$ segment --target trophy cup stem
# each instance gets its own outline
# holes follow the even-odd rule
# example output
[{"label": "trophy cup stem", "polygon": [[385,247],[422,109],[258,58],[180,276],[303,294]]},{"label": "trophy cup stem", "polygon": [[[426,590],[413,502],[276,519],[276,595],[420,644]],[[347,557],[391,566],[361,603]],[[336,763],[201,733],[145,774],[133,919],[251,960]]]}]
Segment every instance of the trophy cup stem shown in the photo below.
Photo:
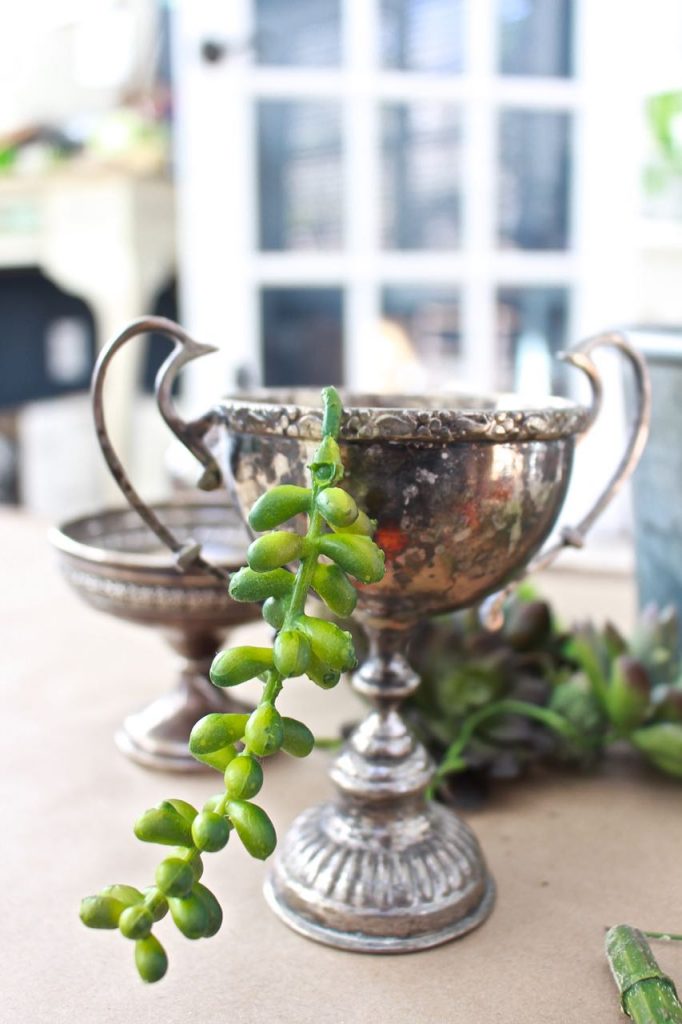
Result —
[{"label": "trophy cup stem", "polygon": [[125,718],[115,736],[116,745],[128,757],[147,768],[180,772],[206,771],[206,767],[195,759],[189,752],[188,743],[191,730],[198,719],[212,712],[249,712],[249,708],[217,689],[210,681],[209,670],[214,655],[224,638],[224,631],[202,630],[166,630],[164,636],[180,657],[180,662],[176,686],[147,706]]},{"label": "trophy cup stem", "polygon": [[375,706],[354,732],[330,772],[339,794],[337,800],[303,812],[286,835],[266,882],[265,893],[270,905],[289,926],[309,937],[332,946],[364,952],[408,952],[440,944],[473,929],[487,918],[494,902],[494,886],[473,833],[455,813],[425,798],[435,768],[423,746],[410,734],[398,710],[401,703],[420,683],[404,654],[409,635],[406,629],[369,625],[370,654],[353,679],[354,688]]}]

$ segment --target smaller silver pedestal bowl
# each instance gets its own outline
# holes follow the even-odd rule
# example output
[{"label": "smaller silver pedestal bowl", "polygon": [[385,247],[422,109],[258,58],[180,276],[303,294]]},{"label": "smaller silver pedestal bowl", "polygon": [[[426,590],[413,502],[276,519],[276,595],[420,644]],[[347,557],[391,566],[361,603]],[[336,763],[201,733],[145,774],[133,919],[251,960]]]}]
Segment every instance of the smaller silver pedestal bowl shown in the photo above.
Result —
[{"label": "smaller silver pedestal bowl", "polygon": [[[133,760],[149,768],[177,771],[204,770],[188,752],[188,739],[192,726],[202,716],[213,711],[248,710],[211,684],[208,675],[211,660],[231,627],[259,618],[258,606],[237,603],[228,596],[225,584],[199,570],[179,572],[170,553],[133,510],[106,510],[68,522],[51,531],[51,540],[58,552],[63,576],[82,599],[95,608],[134,623],[157,627],[181,658],[176,686],[145,708],[126,717],[115,737],[118,747]],[[220,498],[180,499],[153,507],[178,536],[195,539],[217,564],[229,571],[243,566],[248,539],[241,521],[223,494]]]}]

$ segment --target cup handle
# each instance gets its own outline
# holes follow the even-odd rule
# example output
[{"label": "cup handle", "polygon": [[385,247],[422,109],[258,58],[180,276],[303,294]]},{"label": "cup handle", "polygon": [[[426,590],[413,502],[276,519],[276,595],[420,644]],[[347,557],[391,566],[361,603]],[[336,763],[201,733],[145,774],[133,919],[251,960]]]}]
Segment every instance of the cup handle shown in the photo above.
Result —
[{"label": "cup handle", "polygon": [[564,527],[559,531],[558,538],[529,562],[518,577],[507,586],[484,601],[481,607],[481,618],[489,629],[501,628],[503,618],[503,605],[510,592],[526,576],[548,567],[566,547],[582,548],[589,530],[634,471],[643,451],[648,437],[651,411],[651,387],[645,361],[620,332],[607,332],[587,339],[568,352],[559,354],[559,358],[584,372],[588,378],[592,393],[589,421],[579,440],[583,438],[597,419],[602,405],[603,385],[601,375],[592,358],[592,353],[598,348],[614,348],[631,364],[634,373],[636,408],[633,422],[624,453],[612,476],[590,509],[576,525]]},{"label": "cup handle", "polygon": [[134,488],[112,444],[105,421],[103,401],[103,389],[107,371],[114,357],[121,348],[134,337],[151,332],[163,334],[175,342],[174,348],[159,370],[155,382],[157,402],[161,415],[171,430],[205,468],[197,486],[205,490],[213,490],[222,483],[222,475],[217,462],[204,443],[204,436],[219,420],[218,414],[212,411],[193,421],[186,422],[177,414],[172,397],[173,383],[180,369],[195,358],[216,351],[214,347],[199,343],[193,339],[175,322],[162,317],[148,316],[132,322],[103,348],[97,360],[92,376],[91,395],[96,433],[102,452],[113,477],[128,502],[146,524],[173,553],[178,570],[200,569],[224,582],[228,580],[230,574],[219,566],[209,563],[202,557],[200,545],[191,539],[181,541],[167,528]]}]

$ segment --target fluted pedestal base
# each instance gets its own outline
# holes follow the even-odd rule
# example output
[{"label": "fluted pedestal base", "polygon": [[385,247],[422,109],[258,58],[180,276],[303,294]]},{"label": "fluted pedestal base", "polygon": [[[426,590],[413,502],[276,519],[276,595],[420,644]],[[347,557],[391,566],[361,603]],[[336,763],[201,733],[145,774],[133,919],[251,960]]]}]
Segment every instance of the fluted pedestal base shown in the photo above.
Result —
[{"label": "fluted pedestal base", "polygon": [[396,953],[414,951],[438,945],[464,934],[483,922],[492,910],[495,890],[473,832],[451,811],[433,803],[406,815],[403,807],[398,817],[377,816],[349,806],[329,803],[308,810],[298,817],[286,836],[265,885],[265,896],[272,909],[293,929],[310,938],[338,948],[375,953]]},{"label": "fluted pedestal base", "polygon": [[453,812],[425,798],[435,768],[425,749],[407,729],[397,709],[404,698],[416,689],[420,680],[403,655],[405,631],[384,627],[370,631],[370,656],[353,678],[353,687],[375,703],[375,709],[360,723],[334,764],[330,775],[339,793],[338,800],[315,807],[298,817],[282,842],[266,882],[265,895],[273,910],[295,931],[332,946],[364,952],[400,953],[432,947],[464,934],[487,919],[494,903],[494,886],[473,831]]}]

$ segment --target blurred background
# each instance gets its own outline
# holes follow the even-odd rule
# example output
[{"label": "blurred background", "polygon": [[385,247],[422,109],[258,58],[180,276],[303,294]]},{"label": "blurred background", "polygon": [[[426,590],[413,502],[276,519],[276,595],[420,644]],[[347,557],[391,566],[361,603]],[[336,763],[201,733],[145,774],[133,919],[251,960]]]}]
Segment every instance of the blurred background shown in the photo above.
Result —
[{"label": "blurred background", "polygon": [[[622,324],[673,334],[682,328],[682,8],[681,0],[592,0],[145,0],[25,0],[3,15],[0,36],[0,502],[18,504],[53,521],[98,507],[115,497],[94,440],[87,390],[96,351],[131,319],[149,312],[171,316],[220,352],[185,370],[178,400],[187,415],[205,412],[223,392],[252,385],[335,384],[382,391],[495,390],[572,393],[573,379],[552,356],[584,335]],[[150,337],[116,367],[107,392],[108,417],[118,448],[146,498],[161,497],[172,479],[198,476],[171,445],[152,403],[153,378],[169,344]],[[619,370],[607,368],[615,393],[593,450],[613,452],[622,442],[624,413]],[[628,512],[621,505],[602,527],[613,539],[628,531]],[[584,459],[583,479],[602,483],[606,472],[595,453]],[[578,479],[576,507],[587,499]]]}]

